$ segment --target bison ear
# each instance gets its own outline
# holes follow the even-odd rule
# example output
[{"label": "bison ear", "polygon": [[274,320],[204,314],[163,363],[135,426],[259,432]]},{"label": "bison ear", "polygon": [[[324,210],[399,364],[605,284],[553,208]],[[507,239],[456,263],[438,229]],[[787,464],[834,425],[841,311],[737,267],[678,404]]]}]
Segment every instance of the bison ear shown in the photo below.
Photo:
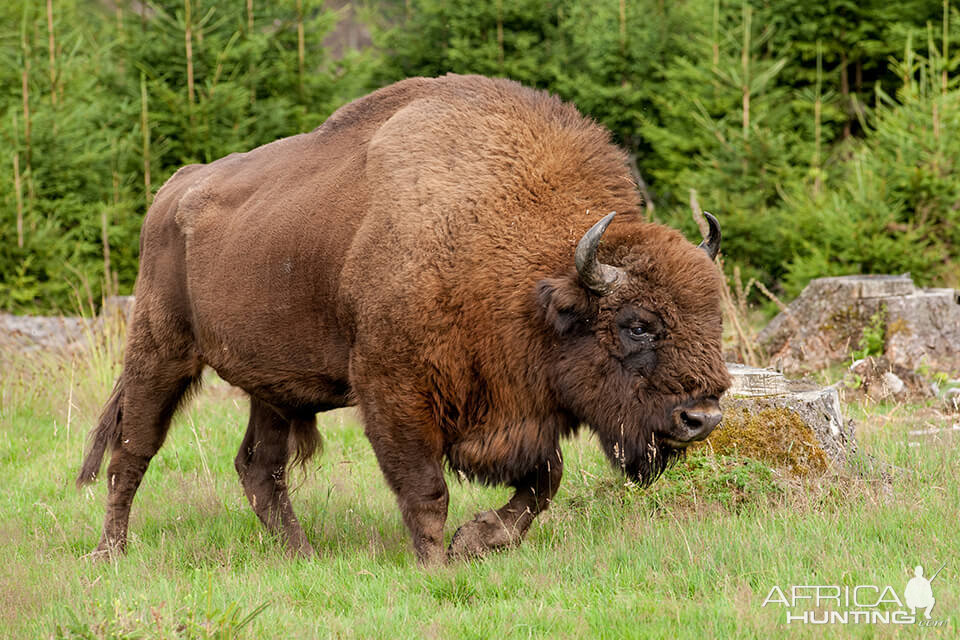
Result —
[{"label": "bison ear", "polygon": [[571,277],[551,278],[543,279],[537,284],[536,291],[537,298],[547,323],[553,327],[557,334],[562,335],[566,334],[579,325],[587,321],[590,308],[590,301],[587,293],[580,285],[575,274]]}]

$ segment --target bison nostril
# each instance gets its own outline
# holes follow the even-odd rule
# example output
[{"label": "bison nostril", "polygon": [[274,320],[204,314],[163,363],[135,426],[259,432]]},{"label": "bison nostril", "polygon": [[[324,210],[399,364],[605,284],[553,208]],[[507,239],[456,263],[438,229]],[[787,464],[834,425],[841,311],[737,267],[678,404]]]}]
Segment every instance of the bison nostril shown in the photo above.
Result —
[{"label": "bison nostril", "polygon": [[689,411],[682,411],[680,417],[685,426],[696,432],[704,431],[708,433],[721,422],[722,415],[719,411],[713,412]]}]

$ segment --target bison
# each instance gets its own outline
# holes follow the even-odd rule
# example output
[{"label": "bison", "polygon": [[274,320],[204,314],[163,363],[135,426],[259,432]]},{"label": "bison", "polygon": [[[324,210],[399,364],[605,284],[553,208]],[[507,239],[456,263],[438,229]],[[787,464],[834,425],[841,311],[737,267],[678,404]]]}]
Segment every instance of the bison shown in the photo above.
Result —
[{"label": "bison", "polygon": [[[174,411],[208,367],[250,395],[250,419],[234,464],[253,510],[292,554],[309,555],[313,550],[291,506],[286,480],[289,463],[310,458],[320,442],[315,413],[356,404],[380,466],[397,499],[419,562],[429,564],[517,544],[559,490],[563,464],[559,441],[588,426],[613,464],[638,482],[650,482],[691,443],[705,438],[720,420],[719,398],[730,382],[721,354],[721,276],[714,263],[721,231],[711,215],[709,237],[696,247],[675,230],[645,221],[624,152],[612,143],[607,131],[558,98],[505,79],[451,75],[403,80],[340,108],[316,130],[205,164],[184,166],[161,187],[142,225],[136,300],[122,371],[96,427],[77,484],[94,481],[109,447],[107,511],[98,553],[124,550],[131,504],[148,464],[163,443]],[[448,502],[444,465],[477,480],[516,488],[509,502],[464,524],[443,549]]]}]

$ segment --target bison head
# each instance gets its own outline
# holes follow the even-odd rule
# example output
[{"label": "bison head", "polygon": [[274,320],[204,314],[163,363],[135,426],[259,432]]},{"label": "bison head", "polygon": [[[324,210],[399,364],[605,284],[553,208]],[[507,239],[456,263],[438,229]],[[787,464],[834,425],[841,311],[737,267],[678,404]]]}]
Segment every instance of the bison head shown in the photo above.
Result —
[{"label": "bison head", "polygon": [[719,399],[730,383],[721,352],[721,275],[713,262],[720,245],[720,228],[715,218],[707,213],[710,235],[698,248],[674,230],[651,223],[635,222],[614,226],[602,246],[599,241],[616,214],[611,213],[586,232],[577,247],[573,266],[565,276],[544,279],[537,284],[537,296],[544,322],[548,325],[547,373],[560,405],[595,431],[609,459],[628,474],[643,483],[653,480],[687,445],[705,438],[721,420]]}]

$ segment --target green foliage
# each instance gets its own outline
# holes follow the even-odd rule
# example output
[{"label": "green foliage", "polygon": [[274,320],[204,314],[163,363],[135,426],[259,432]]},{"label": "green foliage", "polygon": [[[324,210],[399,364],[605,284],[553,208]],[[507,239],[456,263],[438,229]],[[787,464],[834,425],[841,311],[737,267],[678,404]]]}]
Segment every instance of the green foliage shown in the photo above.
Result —
[{"label": "green foliage", "polygon": [[[114,14],[94,0],[65,0],[52,3],[53,15],[48,17],[45,3],[17,0],[0,7],[3,29],[0,33],[0,83],[0,136],[5,150],[0,180],[0,309],[21,311],[72,310],[77,291],[88,286],[96,299],[116,281],[121,292],[129,292],[136,275],[139,226],[153,193],[180,165],[209,161],[318,126],[336,107],[363,89],[345,69],[361,62],[355,54],[333,62],[327,55],[322,41],[336,23],[336,13],[324,10],[319,0],[287,0],[271,3],[251,2],[255,14],[249,16],[246,3],[229,0],[166,0],[149,3],[137,14],[123,1]],[[53,22],[54,48],[50,60],[48,18]],[[22,216],[22,233],[17,232],[17,216]]]},{"label": "green foliage", "polygon": [[858,344],[859,348],[851,353],[851,358],[854,360],[874,356],[881,356],[885,353],[886,335],[886,320],[887,312],[886,307],[882,305],[870,318],[867,324],[863,329]]},{"label": "green foliage", "polygon": [[704,207],[720,213],[724,231],[724,252],[740,264],[745,276],[768,282],[782,275],[782,256],[789,253],[795,239],[784,233],[784,213],[778,209],[785,184],[803,183],[814,157],[812,129],[813,118],[808,116],[811,105],[792,101],[788,88],[779,80],[788,58],[765,55],[772,31],[754,18],[752,8],[744,3],[738,22],[727,32],[700,36],[689,48],[687,56],[677,59],[661,94],[656,97],[660,115],[659,122],[651,122],[643,129],[653,148],[659,151],[655,166],[648,170],[669,207],[667,217],[674,224],[682,224],[691,230],[686,195],[693,188]]},{"label": "green foliage", "polygon": [[683,29],[693,22],[699,2],[689,6],[642,1],[592,3],[574,0],[547,3],[536,0],[478,3],[437,0],[410,0],[405,9],[374,28],[374,42],[383,55],[372,72],[370,89],[413,75],[434,76],[450,72],[509,77],[531,86],[546,88],[577,104],[581,109],[612,130],[616,140],[631,150],[646,146],[641,131],[675,48],[684,39]]},{"label": "green foliage", "polygon": [[872,118],[865,121],[867,135],[851,149],[842,169],[832,182],[832,188],[819,194],[798,189],[784,199],[785,208],[791,210],[796,236],[803,239],[786,267],[784,283],[788,292],[797,294],[811,277],[857,273],[910,273],[921,285],[949,277],[960,252],[960,183],[956,179],[960,154],[960,139],[948,133],[960,125],[960,88],[954,78],[942,85],[944,63],[935,55],[929,58],[919,56],[908,47],[904,62],[896,65],[904,80],[895,100],[878,89],[878,105]]},{"label": "green foliage", "polygon": [[655,508],[662,508],[664,503],[685,501],[694,496],[719,504],[733,512],[749,509],[763,508],[783,497],[783,482],[770,466],[754,458],[735,455],[719,455],[705,453],[706,447],[689,453],[685,458],[666,471],[663,478],[664,482],[654,491],[646,490],[647,496]]},{"label": "green foliage", "polygon": [[[949,260],[960,256],[953,163],[957,138],[944,135],[960,112],[952,93],[931,91],[944,72],[953,73],[960,58],[943,56],[960,32],[960,19],[944,20],[944,2],[921,0],[897,4],[832,0],[827,2],[695,0],[687,3],[636,2],[479,3],[413,0],[375,33],[375,42],[384,55],[375,68],[371,88],[412,75],[437,75],[447,72],[503,75],[556,92],[608,127],[631,154],[655,216],[694,233],[687,204],[693,188],[700,204],[720,215],[724,230],[724,254],[742,273],[794,295],[813,277],[845,273],[910,271],[922,284],[948,277]],[[939,134],[932,128],[931,109],[939,109]],[[894,100],[887,95],[902,85]]]},{"label": "green foliage", "polygon": [[362,5],[374,45],[332,56],[325,44],[345,12],[329,11],[321,0],[160,0],[144,3],[56,0],[49,18],[45,2],[11,0],[0,10],[0,309],[29,312],[73,309],[76,299],[129,291],[136,275],[138,230],[152,195],[174,170],[187,163],[206,162],[317,126],[338,106],[368,91],[412,75],[436,76],[448,72],[506,76],[556,93],[610,129],[614,140],[628,151],[651,216],[696,234],[688,209],[692,189],[701,207],[718,214],[723,225],[725,262],[781,293],[796,294],[811,277],[860,272],[910,272],[920,282],[958,284],[955,265],[960,255],[960,136],[960,88],[955,74],[960,63],[960,12],[944,0],[802,2],[798,0],[603,0],[510,1],[410,0]]},{"label": "green foliage", "polygon": [[448,2],[444,0],[421,0],[408,3],[409,11],[393,18],[394,22],[375,32],[375,43],[391,54],[384,57],[372,72],[372,89],[409,76],[434,76],[449,72],[512,77],[531,86],[547,86],[552,55],[550,43],[557,28],[558,10],[539,0],[521,0],[514,2]]}]

